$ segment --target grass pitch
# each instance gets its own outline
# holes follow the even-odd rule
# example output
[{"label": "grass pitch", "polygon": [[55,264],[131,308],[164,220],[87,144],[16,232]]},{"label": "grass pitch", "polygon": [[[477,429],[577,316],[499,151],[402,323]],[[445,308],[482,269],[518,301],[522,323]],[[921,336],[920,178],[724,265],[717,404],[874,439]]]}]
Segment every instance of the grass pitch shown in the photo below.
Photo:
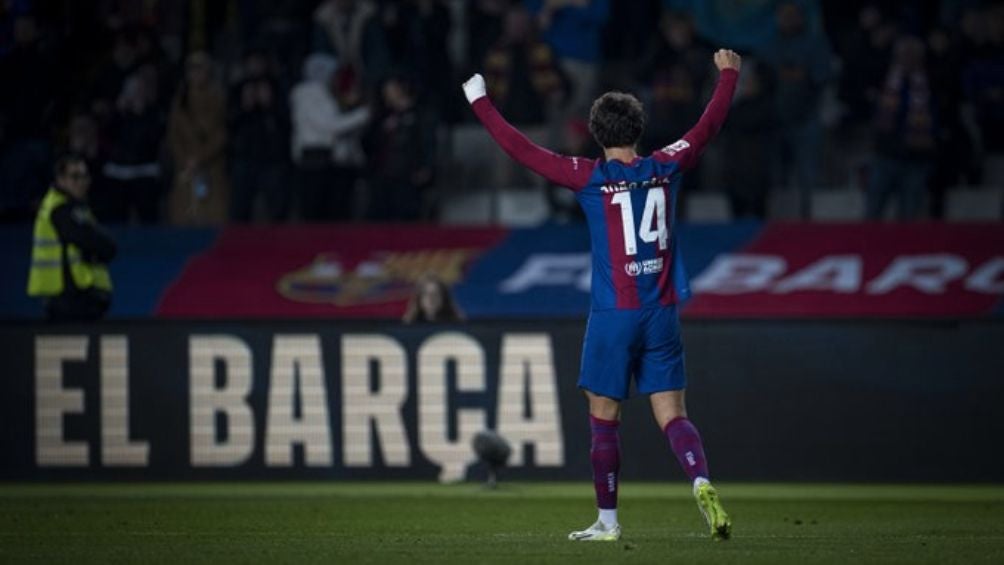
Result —
[{"label": "grass pitch", "polygon": [[1004,486],[892,486],[716,484],[735,525],[732,541],[712,542],[686,485],[624,483],[620,497],[624,539],[615,543],[567,542],[567,532],[589,525],[595,518],[590,483],[508,483],[491,492],[472,484],[445,486],[421,483],[268,483],[156,484],[0,485],[0,563],[247,563],[252,562],[339,563],[576,563],[940,563],[1004,563]]}]

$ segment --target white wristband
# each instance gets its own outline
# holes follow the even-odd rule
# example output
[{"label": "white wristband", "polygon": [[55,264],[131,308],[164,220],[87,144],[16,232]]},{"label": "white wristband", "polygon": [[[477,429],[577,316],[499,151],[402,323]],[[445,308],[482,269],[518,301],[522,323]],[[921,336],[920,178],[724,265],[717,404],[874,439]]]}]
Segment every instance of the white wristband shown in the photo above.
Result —
[{"label": "white wristband", "polygon": [[486,96],[486,87],[484,79],[480,73],[474,75],[462,84],[466,98],[470,104],[482,97]]}]

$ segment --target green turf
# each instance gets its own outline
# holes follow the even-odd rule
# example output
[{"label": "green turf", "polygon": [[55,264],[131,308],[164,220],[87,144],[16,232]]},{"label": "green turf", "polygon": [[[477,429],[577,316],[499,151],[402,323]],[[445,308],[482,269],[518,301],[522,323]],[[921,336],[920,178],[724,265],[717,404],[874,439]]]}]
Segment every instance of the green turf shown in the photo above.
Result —
[{"label": "green turf", "polygon": [[735,523],[732,541],[712,542],[685,485],[623,484],[620,515],[625,537],[618,543],[568,542],[566,532],[586,526],[595,518],[589,483],[509,483],[492,493],[472,484],[446,486],[413,483],[224,483],[198,484],[0,485],[0,563],[226,563],[230,562],[403,563],[745,563],[1004,563],[1004,486],[886,486],[718,484],[718,490]]}]

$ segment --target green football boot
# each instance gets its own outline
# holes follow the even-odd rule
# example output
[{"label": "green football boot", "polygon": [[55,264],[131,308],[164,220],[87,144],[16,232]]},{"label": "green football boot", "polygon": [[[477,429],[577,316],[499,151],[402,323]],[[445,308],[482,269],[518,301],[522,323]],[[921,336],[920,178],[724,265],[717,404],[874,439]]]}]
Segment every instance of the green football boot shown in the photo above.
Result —
[{"label": "green football boot", "polygon": [[724,509],[721,503],[714,487],[708,483],[704,483],[694,489],[694,494],[699,508],[709,525],[711,537],[717,540],[726,540],[730,538],[732,527],[732,522],[729,516]]}]

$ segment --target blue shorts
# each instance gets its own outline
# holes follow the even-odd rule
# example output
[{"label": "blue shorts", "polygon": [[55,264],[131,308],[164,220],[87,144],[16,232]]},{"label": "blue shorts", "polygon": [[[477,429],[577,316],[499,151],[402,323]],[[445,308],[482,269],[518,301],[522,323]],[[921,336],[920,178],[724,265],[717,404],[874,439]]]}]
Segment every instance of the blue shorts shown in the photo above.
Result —
[{"label": "blue shorts", "polygon": [[686,385],[685,364],[676,305],[662,308],[594,311],[590,313],[583,345],[580,376],[578,386],[599,395],[621,400],[629,397],[630,382],[633,375],[638,394],[650,394],[663,391],[684,389]]}]

